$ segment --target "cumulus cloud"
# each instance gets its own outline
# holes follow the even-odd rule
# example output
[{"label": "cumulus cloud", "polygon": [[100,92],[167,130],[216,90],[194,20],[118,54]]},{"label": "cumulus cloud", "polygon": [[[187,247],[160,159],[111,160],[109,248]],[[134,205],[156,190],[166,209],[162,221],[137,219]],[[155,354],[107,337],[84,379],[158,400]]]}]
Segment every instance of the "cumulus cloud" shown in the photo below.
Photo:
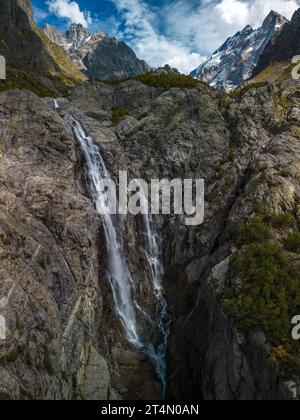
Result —
[{"label": "cumulus cloud", "polygon": [[148,62],[151,66],[156,67],[168,64],[177,68],[184,73],[188,73],[199,65],[231,36],[248,24],[258,28],[271,10],[275,10],[289,19],[300,4],[300,0],[174,0],[162,1],[159,8],[153,6],[152,0],[110,0],[117,7],[118,13],[109,17],[100,15],[91,17],[89,13],[80,9],[78,2],[71,0],[46,0],[50,12],[72,23],[80,23],[85,27],[90,26],[90,30],[106,30],[111,35],[120,37],[131,46],[139,58],[143,59]]},{"label": "cumulus cloud", "polygon": [[67,19],[71,23],[81,24],[85,27],[92,23],[92,20],[89,12],[83,11],[80,8],[77,2],[69,0],[49,0],[45,3],[47,3],[49,10],[49,12],[55,14],[57,17]]},{"label": "cumulus cloud", "polygon": [[34,6],[33,8],[34,16],[37,22],[42,21],[46,19],[47,19],[48,15],[47,11],[44,10],[38,7]]},{"label": "cumulus cloud", "polygon": [[192,2],[187,2],[184,0],[176,0],[167,6],[167,11],[165,14],[165,26],[168,36],[174,39],[181,39],[182,42],[190,44],[195,51],[200,51],[203,53],[210,54],[219,47],[230,36],[231,36],[248,24],[257,27],[261,25],[264,19],[272,9],[290,19],[295,10],[299,8],[299,0],[196,0]]},{"label": "cumulus cloud", "polygon": [[124,28],[119,35],[128,42],[128,43],[134,50],[139,58],[146,60],[151,66],[156,67],[167,64],[177,68],[184,73],[188,73],[206,59],[199,52],[191,50],[188,45],[184,45],[179,39],[173,40],[167,37],[157,29],[158,18],[158,14],[149,7],[146,3],[141,0],[113,0],[124,20]]}]

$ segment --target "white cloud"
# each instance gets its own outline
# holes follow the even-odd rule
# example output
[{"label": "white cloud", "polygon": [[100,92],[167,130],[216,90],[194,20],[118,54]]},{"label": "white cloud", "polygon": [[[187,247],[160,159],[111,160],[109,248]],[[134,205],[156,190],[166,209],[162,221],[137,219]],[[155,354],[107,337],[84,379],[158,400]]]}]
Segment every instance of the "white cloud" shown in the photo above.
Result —
[{"label": "white cloud", "polygon": [[47,11],[45,11],[35,6],[33,8],[34,16],[37,21],[41,21],[45,20],[48,16],[48,15]]},{"label": "white cloud", "polygon": [[237,0],[224,0],[215,6],[215,11],[223,21],[230,25],[236,24],[237,21],[240,24],[246,24],[248,16],[248,5],[244,2]]},{"label": "white cloud", "polygon": [[67,19],[71,23],[81,24],[85,27],[92,23],[92,20],[89,12],[81,11],[79,6],[77,2],[69,0],[49,0],[45,3],[47,3],[49,10],[49,12],[55,14],[57,17]]},{"label": "white cloud", "polygon": [[165,25],[168,36],[175,40],[180,39],[185,44],[189,43],[192,47],[194,51],[210,54],[224,43],[226,39],[234,34],[248,24],[256,27],[260,26],[265,18],[272,9],[290,19],[295,10],[299,9],[299,0],[201,0],[195,0],[194,4],[182,0],[178,0],[168,6],[165,14]]},{"label": "white cloud", "polygon": [[117,7],[120,15],[101,21],[101,16],[94,16],[93,20],[88,12],[82,11],[76,1],[68,0],[47,0],[49,11],[59,17],[66,19],[72,23],[80,23],[85,27],[90,26],[90,30],[105,30],[112,35],[121,38],[131,46],[139,58],[143,59],[154,67],[169,64],[183,72],[187,73],[199,66],[201,62],[224,43],[226,39],[248,24],[257,28],[272,9],[289,18],[299,6],[300,0],[174,0],[162,3],[159,8],[152,8],[143,0],[111,0]]},{"label": "white cloud", "polygon": [[129,45],[133,48],[138,57],[143,59],[148,62],[151,66],[156,67],[168,64],[177,68],[184,73],[188,73],[200,64],[205,58],[199,53],[192,50],[186,45],[182,44],[180,40],[173,40],[160,33],[157,28],[158,15],[151,10],[142,0],[113,0],[124,20],[125,28],[119,35],[126,40]]}]

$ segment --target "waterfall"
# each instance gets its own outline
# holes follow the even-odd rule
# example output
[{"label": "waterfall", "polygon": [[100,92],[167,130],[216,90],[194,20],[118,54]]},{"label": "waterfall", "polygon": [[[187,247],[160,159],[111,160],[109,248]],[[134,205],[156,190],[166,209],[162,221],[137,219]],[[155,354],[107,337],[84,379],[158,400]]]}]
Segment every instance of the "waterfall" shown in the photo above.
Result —
[{"label": "waterfall", "polygon": [[167,385],[166,359],[168,342],[170,332],[166,322],[168,317],[167,308],[167,303],[164,297],[163,292],[162,282],[164,274],[163,257],[162,249],[163,249],[162,239],[160,235],[154,219],[149,210],[150,206],[142,187],[138,180],[135,180],[136,185],[138,186],[141,192],[142,200],[141,207],[148,210],[143,216],[144,232],[144,238],[145,252],[149,267],[151,277],[153,284],[153,292],[155,295],[157,304],[156,313],[156,317],[157,327],[160,332],[161,340],[156,349],[152,348],[152,353],[148,356],[152,359],[155,366],[157,375],[162,383],[163,387],[163,396],[166,397]]},{"label": "waterfall", "polygon": [[117,234],[116,227],[111,215],[107,214],[107,209],[104,197],[105,186],[103,180],[110,177],[104,161],[101,155],[98,147],[93,141],[91,137],[87,136],[81,124],[75,120],[73,128],[85,157],[87,171],[90,191],[97,211],[102,218],[108,252],[109,264],[109,279],[112,289],[118,315],[124,327],[129,342],[139,349],[143,347],[138,330],[136,315],[134,309],[135,304],[134,295],[134,284],[128,269]]},{"label": "waterfall", "polygon": [[[167,384],[166,379],[166,352],[169,332],[165,325],[165,321],[167,313],[167,305],[163,296],[162,283],[163,271],[162,267],[161,242],[158,232],[154,225],[154,220],[148,215],[143,217],[145,230],[146,243],[145,250],[157,305],[155,319],[151,318],[143,308],[137,303],[135,285],[127,264],[122,238],[124,220],[108,214],[104,194],[105,190],[104,179],[112,179],[101,155],[100,149],[86,133],[80,122],[73,119],[73,129],[85,157],[89,187],[97,212],[102,218],[108,254],[108,277],[112,289],[117,314],[124,328],[127,339],[136,349],[145,353],[154,365],[158,377],[162,384],[164,397],[165,397]],[[159,344],[152,342],[147,331],[154,328],[160,334]],[[138,313],[142,316],[147,326],[145,331],[138,322]]]}]

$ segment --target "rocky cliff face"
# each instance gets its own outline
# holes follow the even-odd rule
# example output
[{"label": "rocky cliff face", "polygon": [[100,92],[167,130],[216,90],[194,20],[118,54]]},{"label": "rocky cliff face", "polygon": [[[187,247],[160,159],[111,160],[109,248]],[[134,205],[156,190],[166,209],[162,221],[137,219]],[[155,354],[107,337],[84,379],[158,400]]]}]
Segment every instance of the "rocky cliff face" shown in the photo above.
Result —
[{"label": "rocky cliff face", "polygon": [[300,29],[300,9],[295,12],[291,21],[285,25],[281,33],[280,33],[273,39],[269,42],[266,48],[260,58],[253,72],[253,76],[256,76],[260,73],[265,70],[271,65],[277,63],[289,61],[290,62],[293,57],[300,54],[300,43],[299,39]]},{"label": "rocky cliff face", "polygon": [[[134,353],[126,341],[122,328],[114,312],[112,294],[106,274],[107,266],[105,240],[101,222],[89,198],[84,175],[84,162],[68,120],[64,120],[65,112],[82,117],[86,124],[91,120],[66,101],[65,109],[60,116],[54,109],[53,99],[47,103],[30,93],[14,91],[1,94],[1,222],[0,246],[1,252],[1,313],[7,319],[7,339],[1,342],[0,371],[0,394],[15,399],[118,399],[121,391],[122,397],[143,399],[153,397],[160,398],[160,389],[150,362],[141,354]],[[114,133],[101,125],[96,125],[99,131],[96,140],[116,141]],[[143,373],[143,387],[139,386],[141,370]]]},{"label": "rocky cliff face", "polygon": [[242,85],[244,81],[250,78],[253,70],[266,46],[270,40],[277,34],[288,21],[282,16],[272,11],[265,20],[261,28],[255,30],[249,25],[229,39],[215,52],[209,60],[201,65],[190,74],[194,77],[209,83],[212,86],[222,91],[230,91]]},{"label": "rocky cliff face", "polygon": [[[238,97],[219,101],[213,91],[200,84],[197,89],[171,89],[155,88],[130,80],[114,87],[94,82],[76,88],[68,99],[59,99],[60,108],[56,111],[52,100],[44,101],[31,94],[14,91],[1,94],[1,230],[1,312],[8,321],[8,338],[1,346],[0,389],[3,396],[14,398],[77,398],[92,399],[139,398],[160,398],[160,387],[153,368],[145,356],[132,348],[126,341],[122,326],[116,315],[110,287],[106,274],[107,266],[105,241],[102,228],[87,191],[83,158],[69,123],[69,114],[77,117],[100,148],[114,178],[124,168],[135,178],[206,178],[206,216],[204,225],[196,228],[186,228],[179,217],[166,217],[157,219],[164,239],[165,290],[171,322],[171,333],[168,356],[168,396],[178,399],[293,399],[299,397],[299,382],[295,360],[295,348],[290,336],[289,319],[300,307],[285,305],[284,301],[277,301],[276,276],[272,282],[268,304],[280,307],[287,319],[282,325],[277,312],[266,313],[264,305],[258,308],[252,298],[253,293],[265,294],[265,278],[275,274],[252,254],[253,264],[268,272],[253,290],[251,280],[237,265],[245,252],[248,260],[253,246],[263,252],[297,270],[298,256],[283,249],[286,237],[297,232],[299,197],[298,169],[299,165],[299,109],[298,86],[295,82],[280,88],[269,86],[248,90]],[[140,225],[138,219],[128,217],[126,227],[128,264],[150,313],[154,304],[147,293],[144,256],[138,240]],[[120,107],[127,110],[125,118],[112,124],[112,112]],[[285,294],[296,293],[289,289],[289,279],[284,276],[280,281]],[[278,336],[264,319],[273,321],[280,331]],[[239,301],[246,298],[249,306],[239,308]],[[235,302],[236,311],[232,312],[230,302]],[[242,240],[237,232],[243,229]]]},{"label": "rocky cliff face", "polygon": [[54,42],[63,47],[70,55],[73,62],[78,68],[86,73],[89,77],[103,80],[110,79],[120,79],[149,72],[151,69],[145,62],[138,59],[135,54],[124,42],[120,42],[115,38],[108,37],[105,33],[99,32],[91,35],[82,25],[72,24],[66,33],[61,33],[54,27],[50,25],[45,25],[44,30],[45,34]]},{"label": "rocky cliff face", "polygon": [[6,320],[6,338],[0,341],[0,399],[162,399],[162,385],[146,350],[161,343],[157,326],[147,328],[157,316],[157,300],[151,279],[153,269],[145,252],[145,233],[143,217],[126,216],[121,231],[123,256],[131,276],[135,298],[133,305],[143,346],[129,344],[118,312],[109,269],[106,224],[95,209],[94,191],[90,190],[85,156],[80,148],[74,125],[78,121],[101,155],[113,179],[117,180],[119,171],[128,171],[130,177],[145,179],[204,178],[206,187],[205,222],[199,227],[186,227],[181,216],[160,216],[156,218],[157,233],[162,239],[164,296],[168,306],[168,316],[161,318],[170,330],[167,357],[167,396],[172,399],[237,400],[294,400],[300,398],[299,344],[291,339],[291,318],[300,313],[299,263],[300,241],[300,191],[299,180],[300,140],[299,83],[291,80],[275,85],[251,86],[224,97],[203,83],[193,83],[167,68],[143,79],[144,83],[133,80],[112,84],[86,82],[71,89],[66,97],[42,99],[32,92],[12,89],[0,93],[0,313]]},{"label": "rocky cliff face", "polygon": [[23,84],[25,83],[33,85],[38,82],[46,85],[50,88],[60,87],[62,83],[71,85],[79,81],[85,80],[85,76],[79,72],[62,49],[48,39],[44,34],[34,23],[31,4],[29,0],[0,0],[0,54],[6,58],[9,80],[16,84],[23,80]]}]

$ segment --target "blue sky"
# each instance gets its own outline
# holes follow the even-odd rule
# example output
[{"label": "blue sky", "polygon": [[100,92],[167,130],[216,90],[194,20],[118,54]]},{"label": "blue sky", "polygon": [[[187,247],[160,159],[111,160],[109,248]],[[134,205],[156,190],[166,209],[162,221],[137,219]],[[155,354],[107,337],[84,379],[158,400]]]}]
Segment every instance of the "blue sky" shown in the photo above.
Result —
[{"label": "blue sky", "polygon": [[132,47],[138,57],[147,61],[150,65],[155,67],[167,64],[178,68],[183,72],[188,73],[196,67],[211,54],[230,36],[248,24],[255,27],[259,26],[270,11],[274,10],[289,18],[300,5],[300,0],[32,0],[37,22],[41,26],[46,23],[54,24],[64,31],[72,23],[81,23],[91,31],[104,31],[125,41]]}]

